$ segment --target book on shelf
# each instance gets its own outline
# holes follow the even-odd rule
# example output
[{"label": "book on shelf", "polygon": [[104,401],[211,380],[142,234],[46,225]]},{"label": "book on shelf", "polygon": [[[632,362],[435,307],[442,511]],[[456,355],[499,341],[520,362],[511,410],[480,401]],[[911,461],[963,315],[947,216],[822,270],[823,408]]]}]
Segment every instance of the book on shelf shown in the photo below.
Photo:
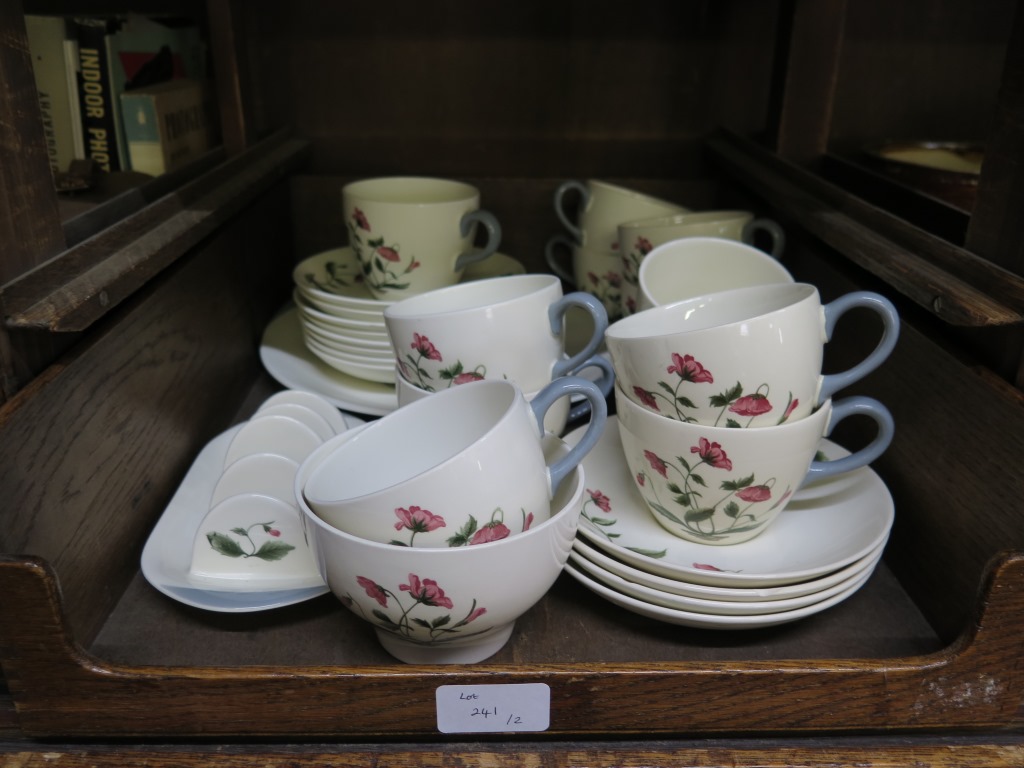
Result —
[{"label": "book on shelf", "polygon": [[77,71],[77,43],[64,18],[59,16],[26,15],[25,20],[29,49],[43,122],[46,145],[51,169],[55,178],[61,173],[67,172],[73,160],[85,158],[84,147],[78,108]]},{"label": "book on shelf", "polygon": [[144,16],[133,14],[115,22],[115,28],[106,36],[107,60],[110,72],[110,89],[115,96],[112,106],[114,114],[115,139],[122,168],[130,168],[127,145],[124,136],[124,125],[120,96],[126,89],[144,87],[171,79],[188,78],[199,81],[206,80],[206,51],[197,27],[193,25],[172,26]]},{"label": "book on shelf", "polygon": [[205,80],[206,51],[198,29],[195,25],[175,26],[132,13],[125,17],[75,18],[79,51],[79,101],[87,153],[102,171],[131,170],[120,95],[128,88],[151,85],[166,80],[188,78]]},{"label": "book on shelf", "polygon": [[99,170],[108,172],[121,170],[117,148],[111,88],[106,50],[106,36],[111,27],[111,21],[101,18],[76,18],[72,20],[77,36],[79,55],[78,75],[80,111],[86,156],[94,162]]},{"label": "book on shelf", "polygon": [[210,107],[203,84],[194,80],[181,78],[163,82],[149,87],[128,90],[121,94],[126,141],[130,163],[133,170],[156,176],[180,167],[197,158],[212,147],[213,135]]}]

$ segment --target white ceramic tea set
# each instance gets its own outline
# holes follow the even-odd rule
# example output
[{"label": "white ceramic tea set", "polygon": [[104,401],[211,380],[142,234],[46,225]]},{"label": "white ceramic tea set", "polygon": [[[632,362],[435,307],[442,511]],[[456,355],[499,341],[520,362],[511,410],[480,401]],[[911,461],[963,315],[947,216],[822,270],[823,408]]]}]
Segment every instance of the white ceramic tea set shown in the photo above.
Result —
[{"label": "white ceramic tea set", "polygon": [[[757,227],[782,248],[782,231],[744,211],[697,214],[603,182],[569,183],[556,191],[556,207],[571,190],[584,196],[580,223],[560,213],[579,245],[614,252],[621,265],[627,238],[643,238],[653,244],[637,263],[636,305],[611,323],[605,301],[587,289],[564,294],[560,277],[517,270],[466,281],[461,274],[490,262],[500,229],[469,186],[456,182],[401,178],[346,185],[342,198],[351,245],[305,259],[294,270],[295,306],[270,323],[260,352],[268,371],[289,389],[265,402],[249,420],[206,446],[147,545],[142,569],[152,584],[173,598],[213,610],[258,610],[332,592],[351,613],[370,624],[385,651],[408,663],[474,663],[490,657],[508,642],[517,619],[544,596],[562,572],[620,608],[672,624],[719,629],[755,628],[794,621],[825,610],[855,594],[877,567],[893,521],[893,499],[869,465],[887,449],[894,432],[892,415],[877,399],[839,394],[884,363],[896,344],[900,322],[894,306],[879,294],[857,291],[824,303],[813,285],[796,282],[775,257],[746,242]],[[823,354],[841,317],[854,308],[876,314],[883,331],[874,349],[849,370],[822,375]],[[828,439],[836,423],[863,418],[874,424],[875,437],[852,454]],[[583,313],[593,330],[575,349],[566,347],[567,313]],[[328,389],[318,365],[366,384]],[[338,354],[379,367],[378,378],[336,364]],[[476,250],[466,232],[478,223],[488,229],[488,246]],[[365,423],[336,409],[381,417]],[[442,253],[415,243],[417,230]]]}]

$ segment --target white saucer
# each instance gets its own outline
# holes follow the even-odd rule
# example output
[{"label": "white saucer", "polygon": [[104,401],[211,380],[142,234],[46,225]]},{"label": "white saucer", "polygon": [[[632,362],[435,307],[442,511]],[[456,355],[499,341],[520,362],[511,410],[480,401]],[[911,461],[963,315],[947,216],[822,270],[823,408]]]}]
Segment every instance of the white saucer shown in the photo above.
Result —
[{"label": "white saucer", "polygon": [[581,574],[624,595],[658,606],[680,611],[723,616],[762,616],[792,611],[810,606],[845,592],[853,585],[863,581],[863,577],[874,570],[881,556],[881,551],[866,560],[853,575],[827,588],[797,597],[763,601],[728,601],[684,596],[651,588],[635,583],[602,568],[574,549],[570,556],[570,561]]},{"label": "white saucer", "polygon": [[[209,510],[212,494],[224,467],[224,459],[232,439],[241,428],[240,424],[218,435],[201,450],[150,535],[142,552],[141,573],[155,589],[175,600],[191,606],[218,612],[250,612],[282,607],[314,598],[329,591],[326,585],[257,592],[224,591],[199,589],[189,578],[193,543],[197,530]],[[360,418],[346,417],[347,424],[353,426],[364,423]]]},{"label": "white saucer", "polygon": [[[582,462],[588,481],[579,533],[592,545],[637,568],[659,576],[700,584],[737,588],[781,586],[815,579],[847,566],[874,551],[887,537],[895,516],[891,494],[876,473],[867,467],[811,484],[798,491],[783,512],[765,533],[747,542],[726,546],[713,546],[688,542],[667,532],[654,519],[637,492],[622,453],[616,417],[609,417],[600,441]],[[821,450],[831,459],[849,452],[829,440],[822,440]],[[598,509],[590,494],[599,492],[608,498],[610,512]],[[582,436],[582,427],[564,437],[572,445]]]},{"label": "white saucer", "polygon": [[341,409],[371,416],[382,416],[398,408],[398,403],[394,385],[365,381],[338,371],[316,357],[304,344],[296,308],[290,305],[267,325],[261,342],[260,355],[264,367],[278,382],[290,388],[309,391],[319,395]]},{"label": "white saucer", "polygon": [[867,567],[874,567],[884,550],[887,539],[863,558],[857,560],[845,567],[819,578],[787,585],[772,587],[742,587],[736,588],[713,586],[666,578],[647,572],[620,561],[588,543],[581,537],[576,537],[573,546],[574,551],[603,570],[635,584],[674,595],[705,600],[743,602],[786,601],[800,598],[827,590],[854,577]]},{"label": "white saucer", "polygon": [[854,582],[844,590],[828,599],[802,608],[778,613],[750,615],[713,615],[673,609],[652,604],[621,593],[598,582],[580,571],[571,562],[566,564],[565,571],[584,586],[618,606],[637,614],[671,624],[696,628],[723,629],[756,629],[789,623],[821,612],[836,605],[851,596],[869,579],[874,569],[868,569]]}]

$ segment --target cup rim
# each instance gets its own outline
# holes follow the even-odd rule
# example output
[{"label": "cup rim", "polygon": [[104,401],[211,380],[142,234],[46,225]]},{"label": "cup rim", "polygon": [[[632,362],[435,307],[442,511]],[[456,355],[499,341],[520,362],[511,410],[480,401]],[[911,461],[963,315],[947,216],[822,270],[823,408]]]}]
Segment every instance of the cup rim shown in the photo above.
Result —
[{"label": "cup rim", "polygon": [[[561,282],[557,276],[538,273],[525,273],[516,275],[507,275],[456,284],[404,298],[385,308],[383,315],[385,320],[400,320],[404,321],[456,316],[489,308],[501,307],[552,289],[561,295]],[[444,305],[454,295],[461,299],[460,293],[475,298],[473,304],[446,309],[430,310],[426,307]],[[520,285],[533,287],[526,291],[496,299],[490,295],[494,286],[514,290]]]},{"label": "cup rim", "polygon": [[[733,328],[738,325],[758,320],[788,309],[817,296],[820,304],[820,296],[816,287],[809,283],[787,282],[755,285],[714,292],[644,309],[609,325],[605,333],[607,339],[619,341],[653,338],[660,339],[671,336],[682,336],[692,333]],[[704,305],[710,302],[729,300],[742,311],[746,306],[745,299],[760,294],[781,294],[773,306],[735,317],[726,321],[689,329],[682,329],[666,324],[660,329],[651,326],[666,316],[670,318],[685,313],[695,305]],[[786,296],[791,297],[784,303],[780,303]]]},{"label": "cup rim", "polygon": [[693,211],[685,213],[669,214],[627,221],[619,224],[620,229],[635,229],[643,227],[654,227],[686,225],[692,223],[724,222],[747,218],[753,220],[754,216],[752,212],[739,209],[724,209],[709,211]]},{"label": "cup rim", "polygon": [[[386,204],[395,203],[422,206],[457,203],[479,199],[480,192],[475,186],[459,180],[425,176],[382,176],[351,181],[342,187],[342,199],[357,197],[359,201]],[[437,199],[410,199],[410,194],[408,190],[409,186],[419,188],[431,187],[445,192]]]},{"label": "cup rim", "polygon": [[[665,428],[674,430],[683,429],[693,429],[723,438],[734,436],[738,433],[768,436],[780,430],[792,430],[801,425],[806,429],[812,429],[816,422],[822,422],[819,431],[824,437],[824,430],[831,416],[833,405],[833,398],[827,398],[804,417],[787,421],[781,424],[744,428],[740,428],[710,425],[697,422],[687,422],[669,418],[645,408],[631,399],[616,380],[614,387],[616,409],[635,413],[636,417],[652,421],[659,420],[659,425],[666,421]],[[626,428],[622,424],[620,419],[619,428]]]}]

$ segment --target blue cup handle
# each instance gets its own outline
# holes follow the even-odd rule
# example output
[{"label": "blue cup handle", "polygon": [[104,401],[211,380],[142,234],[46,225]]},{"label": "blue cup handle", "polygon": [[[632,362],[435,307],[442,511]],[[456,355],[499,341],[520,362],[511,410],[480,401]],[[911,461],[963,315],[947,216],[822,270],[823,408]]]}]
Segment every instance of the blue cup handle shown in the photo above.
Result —
[{"label": "blue cup handle", "polygon": [[784,231],[781,226],[772,219],[764,218],[756,218],[747,223],[744,227],[741,236],[742,242],[753,245],[756,233],[762,231],[767,233],[772,243],[769,254],[777,259],[781,258],[786,242]]},{"label": "blue cup handle", "polygon": [[[593,367],[601,369],[602,374],[595,382],[606,399],[611,394],[615,381],[615,373],[611,362],[604,355],[598,354],[593,356],[572,371],[572,375],[578,375],[580,371]],[[590,409],[590,403],[585,400],[571,407],[568,416],[568,421],[573,421],[585,415]]]},{"label": "blue cup handle", "polygon": [[563,480],[568,476],[594,447],[602,435],[607,419],[607,403],[604,395],[596,384],[587,379],[576,376],[567,376],[556,379],[543,388],[530,402],[530,406],[535,416],[540,434],[544,434],[544,418],[551,405],[560,398],[580,394],[585,397],[590,407],[590,419],[585,433],[576,445],[572,447],[568,454],[554,461],[548,468],[551,495],[553,496]]},{"label": "blue cup handle", "polygon": [[557,361],[552,368],[552,379],[557,378],[579,369],[584,361],[593,356],[602,342],[609,322],[607,311],[600,299],[589,293],[582,291],[576,291],[565,295],[550,305],[548,311],[551,330],[555,335],[561,335],[564,324],[564,316],[570,307],[577,306],[587,311],[591,316],[595,327],[591,338],[582,350],[570,358]]},{"label": "blue cup handle", "polygon": [[556,214],[565,227],[579,243],[582,239],[582,232],[579,226],[568,217],[563,204],[564,196],[570,192],[577,192],[581,197],[581,209],[589,202],[590,191],[584,183],[574,180],[563,182],[556,190],[554,197],[554,206]]},{"label": "blue cup handle", "polygon": [[803,484],[851,471],[867,465],[882,455],[891,443],[894,433],[894,421],[890,411],[880,402],[870,397],[856,396],[843,399],[833,404],[826,431],[826,435],[830,434],[835,425],[846,418],[855,415],[864,415],[874,420],[878,427],[878,431],[871,443],[854,453],[838,459],[826,461],[813,460]]},{"label": "blue cup handle", "polygon": [[898,340],[900,325],[899,315],[895,307],[889,300],[877,293],[866,291],[854,291],[838,298],[823,307],[826,340],[830,340],[839,318],[852,308],[861,307],[871,309],[879,316],[883,324],[883,331],[881,339],[873,351],[861,362],[844,372],[826,375],[820,378],[816,403],[820,405],[838,391],[861,379],[881,365],[891,354]]},{"label": "blue cup handle", "polygon": [[474,248],[459,255],[455,264],[455,271],[461,271],[469,265],[483,260],[494,254],[500,245],[502,234],[501,226],[495,216],[488,211],[480,210],[466,212],[460,221],[460,231],[464,237],[470,235],[475,225],[479,224],[487,231],[487,240],[483,247]]},{"label": "blue cup handle", "polygon": [[545,246],[545,259],[548,266],[554,274],[569,285],[575,285],[575,276],[563,264],[559,257],[559,249],[564,249],[568,252],[571,263],[572,257],[572,251],[575,246],[574,242],[566,235],[556,234],[549,239]]}]

